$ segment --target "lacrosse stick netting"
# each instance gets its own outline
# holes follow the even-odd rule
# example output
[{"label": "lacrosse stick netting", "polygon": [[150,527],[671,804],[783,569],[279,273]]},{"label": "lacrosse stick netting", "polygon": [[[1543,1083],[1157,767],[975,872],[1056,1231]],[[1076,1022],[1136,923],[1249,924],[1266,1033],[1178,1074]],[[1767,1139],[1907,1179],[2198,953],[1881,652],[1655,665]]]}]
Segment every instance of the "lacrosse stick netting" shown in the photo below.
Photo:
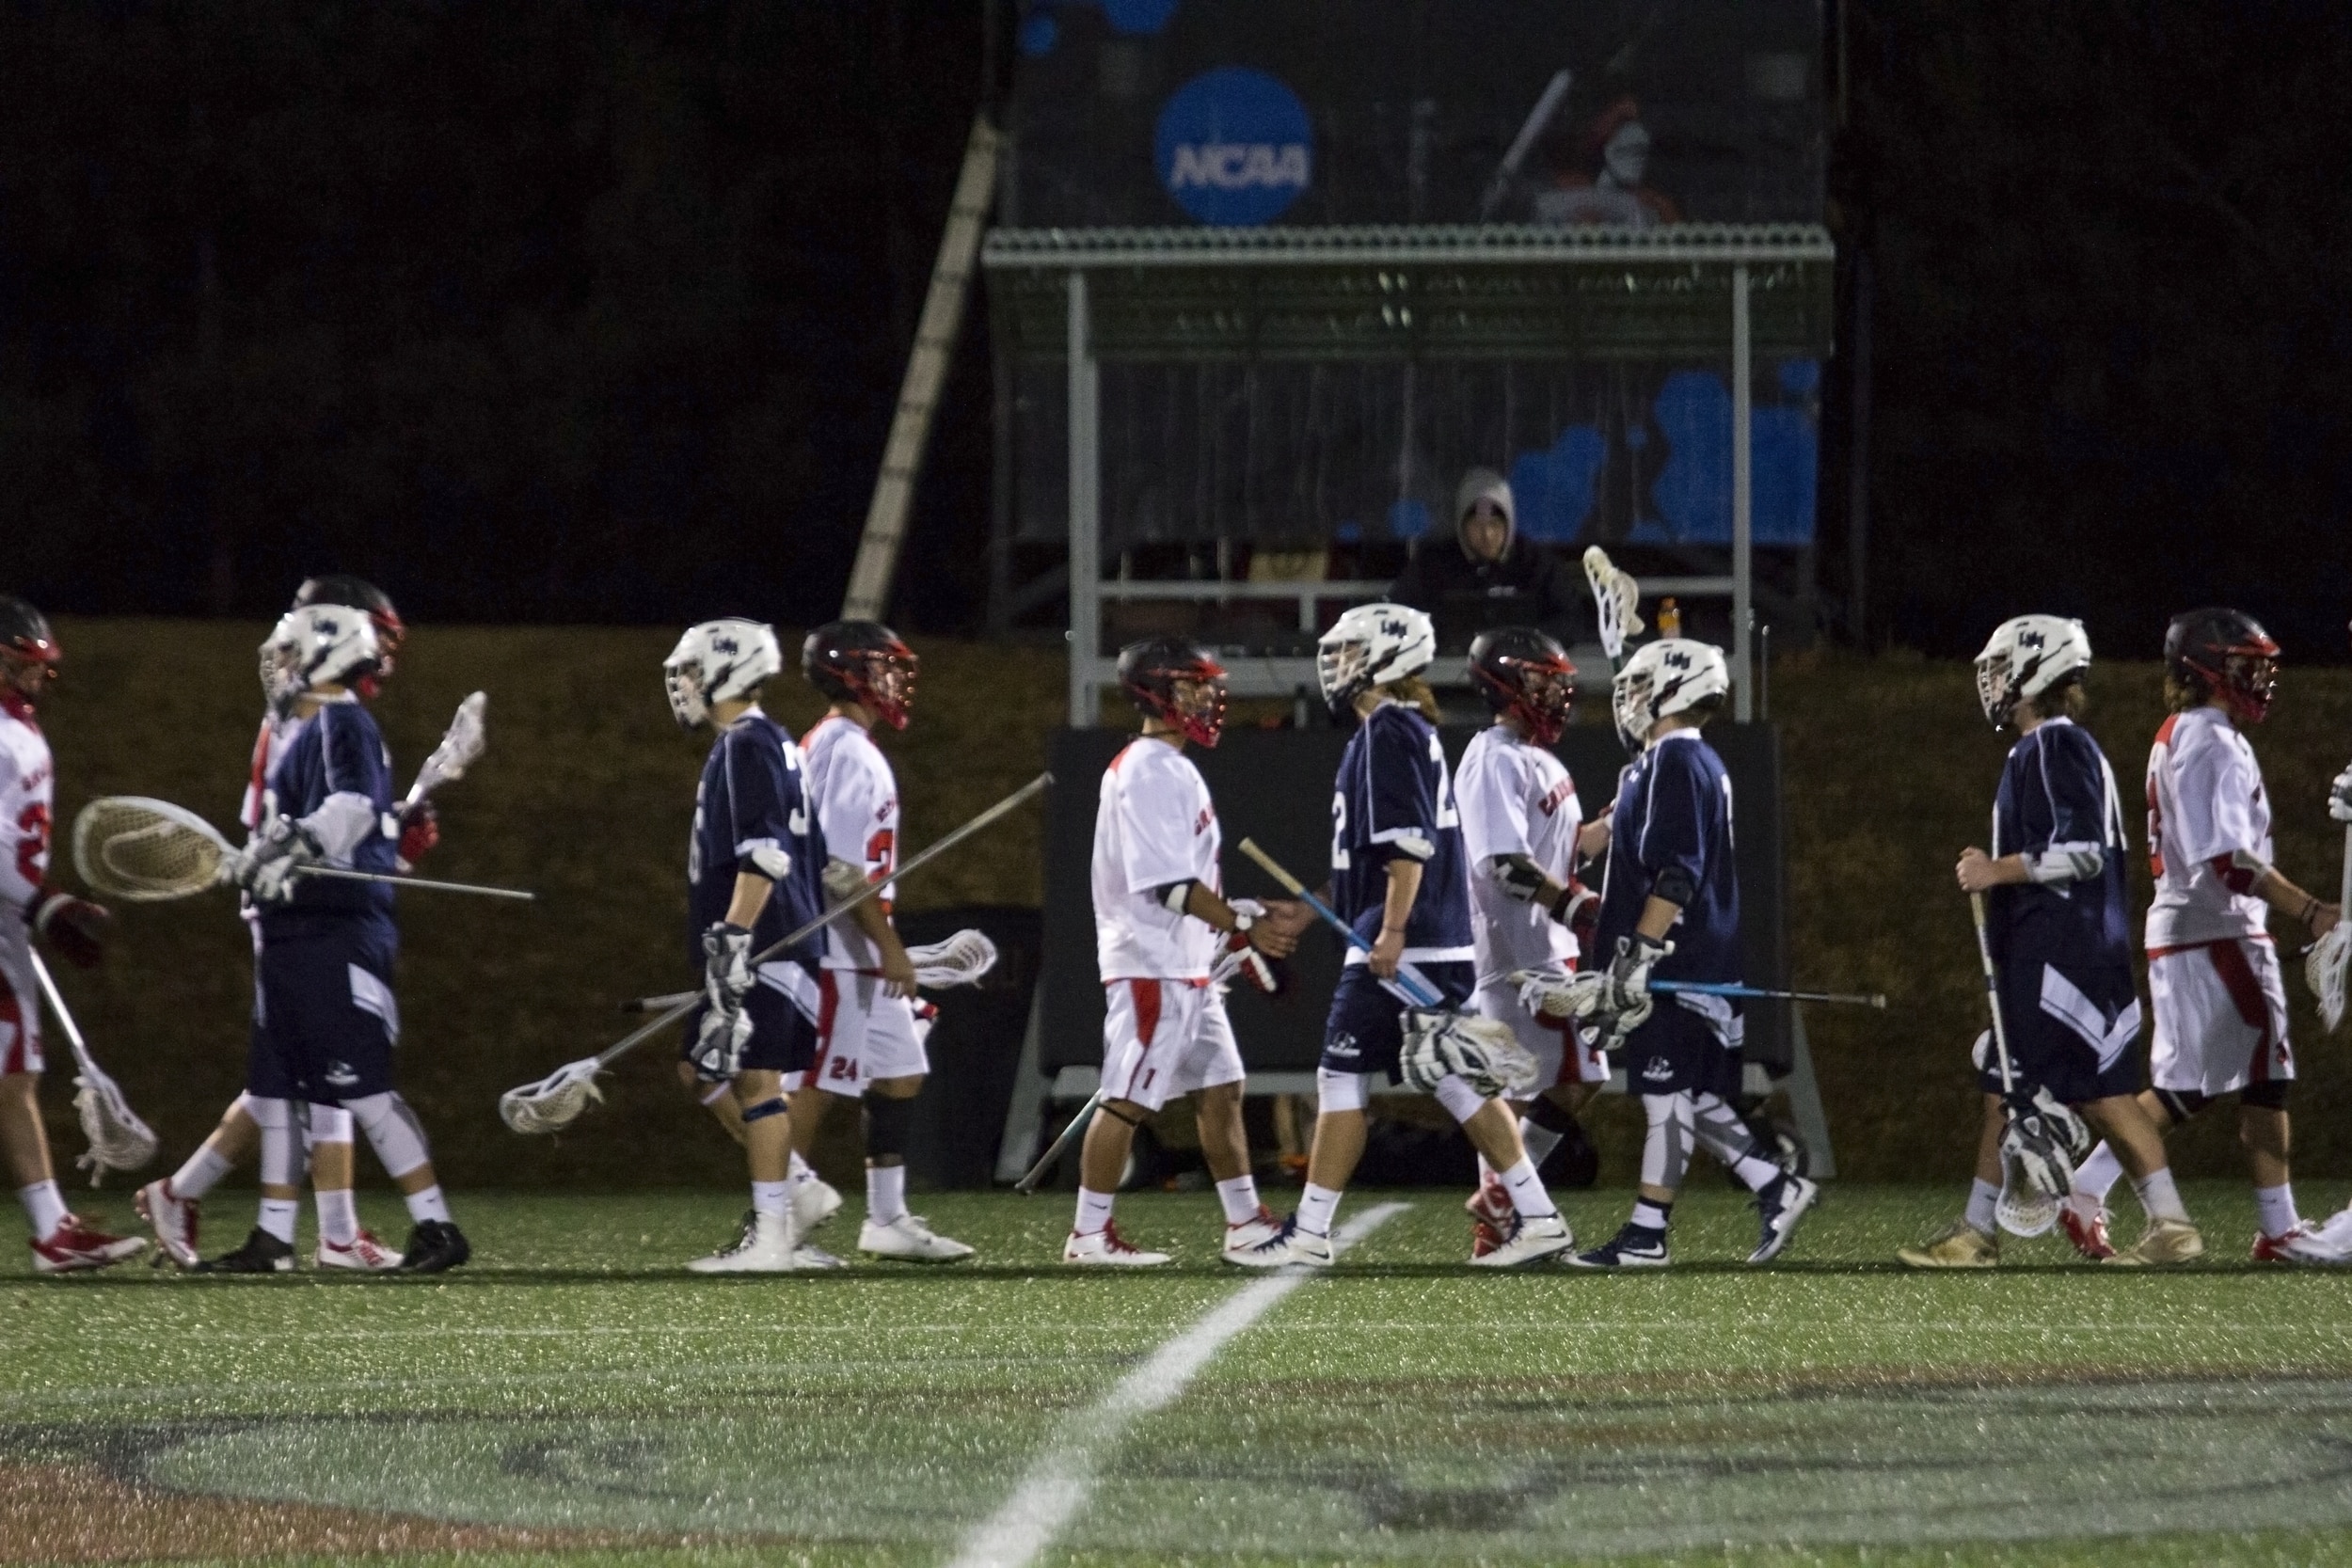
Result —
[{"label": "lacrosse stick netting", "polygon": [[965,928],[938,942],[909,948],[908,957],[914,968],[918,986],[929,990],[976,984],[993,968],[999,958],[997,947],[984,932],[975,928]]},{"label": "lacrosse stick netting", "polygon": [[1617,568],[1599,546],[1592,546],[1583,553],[1582,563],[1596,605],[1598,636],[1614,673],[1624,666],[1627,641],[1642,633],[1645,626],[1637,611],[1641,593],[1636,578]]},{"label": "lacrosse stick netting", "polygon": [[[2340,916],[2338,925],[2314,945],[2306,958],[2306,979],[2317,1001],[2324,1026],[2331,1034],[2342,1024],[2347,1011],[2347,970],[2352,970],[2352,926]],[[2352,826],[2346,827],[2344,855],[2341,879],[2339,907],[2352,914]]]},{"label": "lacrosse stick netting", "polygon": [[413,807],[443,784],[461,779],[469,766],[483,754],[486,742],[485,720],[487,694],[479,690],[467,697],[459,705],[447,732],[423,763],[404,801]]},{"label": "lacrosse stick netting", "polygon": [[117,1083],[97,1065],[40,953],[29,954],[37,981],[54,1017],[66,1036],[77,1069],[74,1106],[88,1147],[75,1163],[91,1173],[91,1187],[98,1188],[106,1170],[135,1171],[153,1161],[160,1143],[153,1132],[129,1106]]},{"label": "lacrosse stick netting", "polygon": [[168,901],[202,893],[223,882],[230,846],[203,819],[170,802],[140,797],[105,797],[88,802],[75,819],[72,847],[75,865],[85,884],[104,895],[131,902]]}]

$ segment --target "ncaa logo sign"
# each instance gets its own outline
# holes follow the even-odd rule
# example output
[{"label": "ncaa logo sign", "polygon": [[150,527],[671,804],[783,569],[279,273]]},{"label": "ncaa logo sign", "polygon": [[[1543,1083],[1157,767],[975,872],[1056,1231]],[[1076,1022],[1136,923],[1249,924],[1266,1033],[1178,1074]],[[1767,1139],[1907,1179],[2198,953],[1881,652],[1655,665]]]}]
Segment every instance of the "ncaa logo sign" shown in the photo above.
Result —
[{"label": "ncaa logo sign", "polygon": [[1161,111],[1155,133],[1155,166],[1162,184],[1175,201],[1198,220],[1215,226],[1256,226],[1279,216],[1311,183],[1312,169],[1312,135],[1307,109],[1295,94],[1275,76],[1250,68],[1223,66],[1194,78],[1170,97]]}]

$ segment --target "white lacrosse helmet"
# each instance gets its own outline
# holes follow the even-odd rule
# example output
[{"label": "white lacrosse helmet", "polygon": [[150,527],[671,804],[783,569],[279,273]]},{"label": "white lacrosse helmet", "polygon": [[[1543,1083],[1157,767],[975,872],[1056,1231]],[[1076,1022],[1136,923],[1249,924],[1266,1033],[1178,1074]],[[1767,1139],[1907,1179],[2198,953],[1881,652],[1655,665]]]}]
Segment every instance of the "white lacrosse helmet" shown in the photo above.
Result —
[{"label": "white lacrosse helmet", "polygon": [[1350,608],[1318,641],[1317,668],[1319,682],[1327,702],[1335,708],[1343,707],[1366,689],[1419,673],[1433,662],[1437,654],[1434,623],[1424,611],[1399,604],[1376,603]]},{"label": "white lacrosse helmet", "polygon": [[1688,710],[1708,698],[1724,696],[1730,689],[1730,673],[1724,653],[1712,645],[1685,638],[1663,638],[1643,644],[1632,653],[1613,684],[1613,713],[1618,733],[1629,751],[1638,752],[1645,746],[1657,721]]},{"label": "white lacrosse helmet", "polygon": [[745,619],[726,618],[699,624],[688,629],[663,662],[665,690],[674,715],[682,729],[696,729],[710,721],[710,705],[745,698],[782,669],[781,646],[771,626]]},{"label": "white lacrosse helmet", "polygon": [[381,655],[373,621],[366,610],[334,605],[314,604],[293,609],[281,618],[259,648],[260,676],[270,708],[283,716],[302,695],[326,685],[346,685],[374,670]]},{"label": "white lacrosse helmet", "polygon": [[2081,621],[2048,615],[2029,614],[2012,618],[1997,626],[1975,660],[1978,691],[1984,714],[1996,730],[2006,726],[2018,700],[2038,696],[2065,678],[2089,669],[2092,659],[2091,646]]}]

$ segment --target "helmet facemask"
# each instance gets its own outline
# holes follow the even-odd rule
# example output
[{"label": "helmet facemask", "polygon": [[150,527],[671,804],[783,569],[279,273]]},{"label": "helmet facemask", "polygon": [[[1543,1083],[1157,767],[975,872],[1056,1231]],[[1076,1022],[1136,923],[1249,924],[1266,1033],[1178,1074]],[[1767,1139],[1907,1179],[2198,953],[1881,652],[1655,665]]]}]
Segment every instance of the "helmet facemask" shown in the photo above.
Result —
[{"label": "helmet facemask", "polygon": [[665,694],[674,718],[682,730],[691,731],[704,727],[710,721],[710,708],[705,697],[704,671],[699,657],[665,662],[663,673]]},{"label": "helmet facemask", "polygon": [[919,659],[913,652],[867,651],[851,654],[841,665],[840,676],[860,705],[895,730],[904,730],[909,723],[919,671]]},{"label": "helmet facemask", "polygon": [[1541,660],[1507,656],[1499,660],[1514,679],[1508,683],[1500,681],[1485,670],[1472,665],[1472,674],[1503,703],[1503,710],[1517,717],[1531,741],[1545,748],[1556,744],[1571,717],[1576,693],[1574,666],[1564,658]]},{"label": "helmet facemask", "polygon": [[1646,747],[1649,735],[1656,721],[1652,702],[1654,681],[1649,671],[1629,669],[1620,674],[1613,689],[1612,697],[1613,721],[1621,742],[1629,753],[1638,756]]},{"label": "helmet facemask", "polygon": [[1318,681],[1327,703],[1334,711],[1344,711],[1360,692],[1369,687],[1370,643],[1359,641],[1322,644],[1317,653]]}]

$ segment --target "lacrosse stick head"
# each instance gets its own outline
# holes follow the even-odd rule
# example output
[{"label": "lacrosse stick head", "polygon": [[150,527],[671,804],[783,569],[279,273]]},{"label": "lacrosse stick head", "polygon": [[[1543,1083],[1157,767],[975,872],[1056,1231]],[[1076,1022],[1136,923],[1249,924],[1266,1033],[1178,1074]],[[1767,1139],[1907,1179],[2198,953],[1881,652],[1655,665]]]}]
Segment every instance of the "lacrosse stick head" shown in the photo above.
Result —
[{"label": "lacrosse stick head", "polygon": [[1636,578],[1617,568],[1599,546],[1592,546],[1583,553],[1582,563],[1596,606],[1598,633],[1603,648],[1613,664],[1622,660],[1627,641],[1641,634],[1645,626],[1638,613],[1640,591]]},{"label": "lacrosse stick head", "polygon": [[448,730],[422,765],[408,796],[411,802],[421,799],[441,784],[461,779],[470,765],[482,755],[486,743],[485,727],[486,693],[477,690],[467,697],[459,705]]},{"label": "lacrosse stick head", "polygon": [[159,1141],[151,1128],[130,1109],[118,1085],[103,1072],[91,1070],[76,1077],[73,1105],[89,1148],[76,1160],[77,1166],[91,1171],[91,1187],[99,1186],[106,1170],[131,1172],[148,1165],[158,1152]]},{"label": "lacrosse stick head", "polygon": [[975,984],[994,967],[999,956],[995,944],[984,932],[967,927],[938,942],[909,949],[908,956],[915,970],[917,983],[922,989],[932,990]]},{"label": "lacrosse stick head", "polygon": [[1995,1220],[2000,1228],[2023,1239],[2046,1234],[2056,1224],[2060,1209],[2060,1200],[2026,1182],[2018,1167],[2005,1157],[2003,1187],[1995,1205]]},{"label": "lacrosse stick head", "polygon": [[1522,1097],[1533,1092],[1538,1078],[1537,1064],[1506,1022],[1432,1009],[1414,1009],[1406,1013],[1399,1071],[1406,1085],[1422,1092],[1433,1092],[1447,1076],[1460,1077],[1486,1097]]},{"label": "lacrosse stick head", "polygon": [[551,1134],[573,1123],[592,1102],[602,1102],[603,1096],[595,1080],[601,1069],[594,1057],[570,1063],[536,1083],[511,1089],[501,1096],[498,1105],[501,1120],[515,1132],[528,1135]]},{"label": "lacrosse stick head", "polygon": [[2056,1116],[2042,1107],[2048,1090],[2038,1088],[2031,1102],[2010,1105],[2000,1146],[2004,1177],[2002,1196],[1996,1203],[1996,1221],[2014,1235],[2030,1236],[2045,1233],[2056,1220],[2058,1204],[2072,1188],[2075,1161],[2087,1148],[2088,1131],[2074,1113],[2051,1101]]},{"label": "lacrosse stick head", "polygon": [[2347,1001],[2347,970],[2352,968],[2352,926],[2340,922],[2312,948],[2305,961],[2306,978],[2316,1000],[2324,1025],[2330,1034],[2340,1027],[2345,1016]]},{"label": "lacrosse stick head", "polygon": [[76,817],[73,832],[74,863],[84,882],[101,895],[129,902],[168,901],[202,893],[230,879],[228,862],[233,851],[226,839],[200,816],[169,802],[141,797],[103,797],[87,803]]}]

